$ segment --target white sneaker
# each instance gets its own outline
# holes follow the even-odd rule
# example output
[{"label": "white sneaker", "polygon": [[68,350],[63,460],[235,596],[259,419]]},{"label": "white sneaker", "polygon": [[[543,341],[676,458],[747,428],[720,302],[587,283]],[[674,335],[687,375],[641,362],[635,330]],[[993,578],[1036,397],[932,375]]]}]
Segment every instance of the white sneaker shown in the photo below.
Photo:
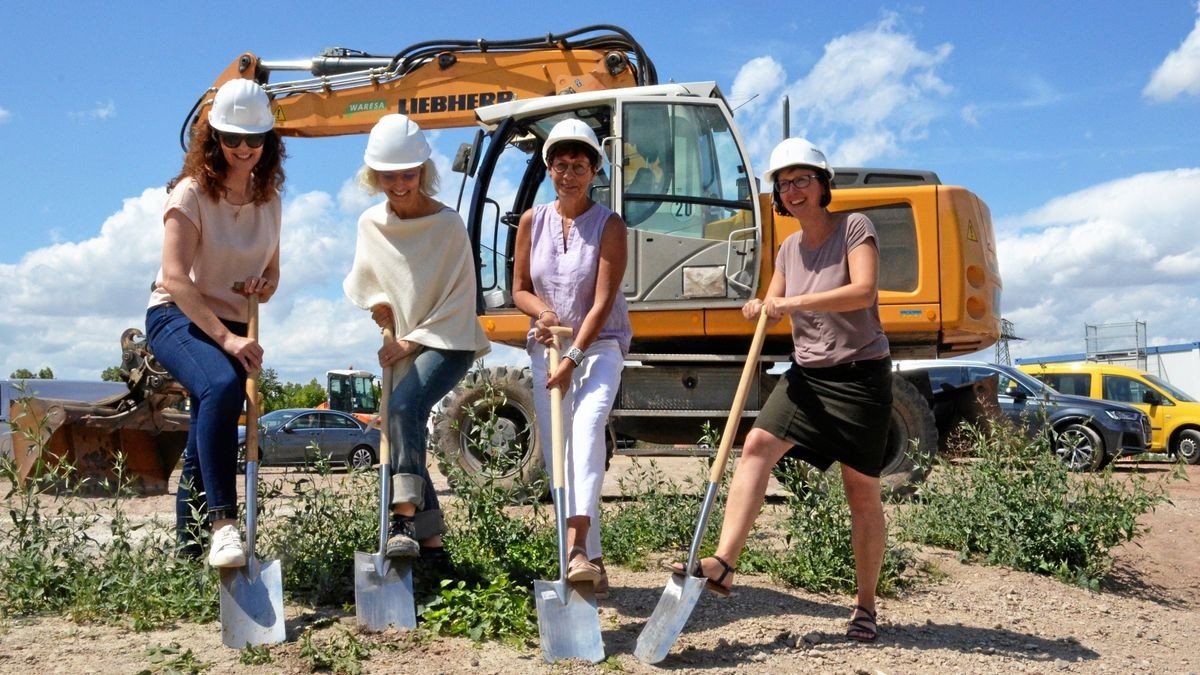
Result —
[{"label": "white sneaker", "polygon": [[212,546],[208,556],[208,562],[210,566],[219,568],[226,567],[236,568],[246,566],[246,556],[239,532],[234,525],[225,525],[212,534]]}]

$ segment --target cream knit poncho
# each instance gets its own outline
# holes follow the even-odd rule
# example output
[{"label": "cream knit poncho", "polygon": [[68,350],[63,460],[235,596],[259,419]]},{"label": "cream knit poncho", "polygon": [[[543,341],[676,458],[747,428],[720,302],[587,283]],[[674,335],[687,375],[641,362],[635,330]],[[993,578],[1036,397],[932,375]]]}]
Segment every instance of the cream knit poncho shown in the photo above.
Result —
[{"label": "cream knit poncho", "polygon": [[[448,207],[430,216],[401,220],[383,202],[366,210],[359,218],[355,257],[351,271],[342,283],[349,300],[365,310],[382,303],[391,305],[397,339],[415,342],[428,347],[453,350],[474,350],[477,359],[490,351],[490,344],[475,315],[476,289],[468,236],[460,216]],[[393,366],[394,381],[398,382],[411,364],[412,356]]]}]

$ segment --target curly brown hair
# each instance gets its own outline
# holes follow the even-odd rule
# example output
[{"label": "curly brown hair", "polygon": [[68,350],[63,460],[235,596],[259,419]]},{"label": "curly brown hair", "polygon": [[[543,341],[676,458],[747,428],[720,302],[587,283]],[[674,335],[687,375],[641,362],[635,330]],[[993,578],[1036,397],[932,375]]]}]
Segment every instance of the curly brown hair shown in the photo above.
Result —
[{"label": "curly brown hair", "polygon": [[[196,181],[202,192],[214,200],[221,199],[225,189],[223,183],[228,171],[228,165],[222,152],[220,143],[206,117],[201,115],[193,127],[182,170],[166,185],[169,192],[183,179],[189,177]],[[252,203],[264,204],[277,196],[286,178],[282,165],[287,155],[281,138],[276,130],[267,131],[261,156],[252,173]]]}]

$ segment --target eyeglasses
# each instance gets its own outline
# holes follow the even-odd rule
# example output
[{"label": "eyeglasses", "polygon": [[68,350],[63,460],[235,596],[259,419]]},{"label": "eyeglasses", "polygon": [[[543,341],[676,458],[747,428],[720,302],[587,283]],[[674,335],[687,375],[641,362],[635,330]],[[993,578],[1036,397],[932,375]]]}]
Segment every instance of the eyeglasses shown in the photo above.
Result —
[{"label": "eyeglasses", "polygon": [[238,148],[243,142],[250,148],[259,148],[264,144],[267,133],[247,134],[243,134],[231,132],[217,131],[216,135],[223,146],[232,149]]},{"label": "eyeglasses", "polygon": [[819,177],[815,175],[808,175],[789,180],[779,180],[775,181],[776,188],[780,194],[788,191],[792,186],[799,190],[806,188]]},{"label": "eyeglasses", "polygon": [[555,162],[550,168],[555,174],[564,175],[569,171],[575,176],[583,176],[594,168],[590,164],[580,163]]}]

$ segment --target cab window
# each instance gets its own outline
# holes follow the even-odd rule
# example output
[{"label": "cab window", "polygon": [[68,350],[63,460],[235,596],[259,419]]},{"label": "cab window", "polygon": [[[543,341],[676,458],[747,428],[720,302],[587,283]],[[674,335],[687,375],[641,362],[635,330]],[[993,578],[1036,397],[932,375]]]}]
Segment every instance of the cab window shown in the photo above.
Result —
[{"label": "cab window", "polygon": [[1139,380],[1129,377],[1114,375],[1103,375],[1103,399],[1128,403],[1143,404],[1145,392],[1155,390]]},{"label": "cab window", "polygon": [[623,216],[628,226],[645,231],[684,237],[725,240],[731,232],[745,227],[752,213],[751,192],[745,166],[730,127],[717,106],[650,103],[630,103],[625,106],[622,124],[623,154]]},{"label": "cab window", "polygon": [[1040,373],[1035,376],[1057,391],[1064,394],[1091,397],[1091,375],[1080,373],[1065,374],[1049,373]]},{"label": "cab window", "polygon": [[911,205],[904,203],[854,209],[854,212],[862,213],[870,219],[876,231],[880,263],[878,284],[880,291],[912,292],[917,289],[919,265],[915,219]]}]

